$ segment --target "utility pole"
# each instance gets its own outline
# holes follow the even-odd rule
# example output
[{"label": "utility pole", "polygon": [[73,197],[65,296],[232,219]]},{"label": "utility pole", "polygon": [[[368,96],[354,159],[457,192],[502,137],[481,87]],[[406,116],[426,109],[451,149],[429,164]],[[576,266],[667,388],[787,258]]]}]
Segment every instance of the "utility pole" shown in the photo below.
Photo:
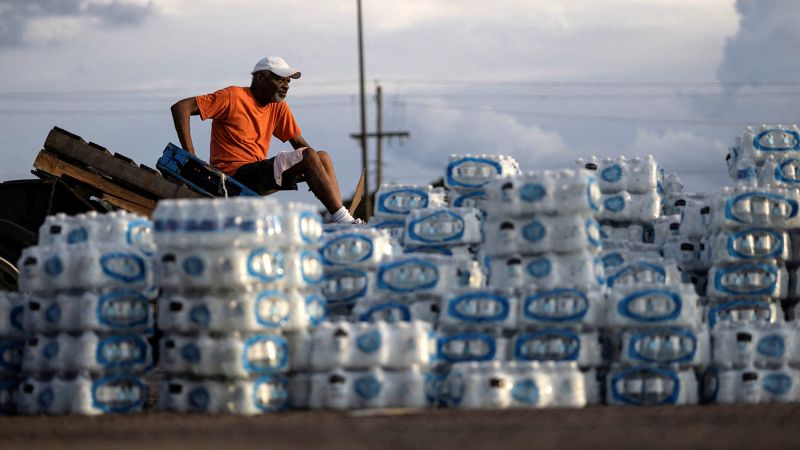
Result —
[{"label": "utility pole", "polygon": [[351,138],[357,139],[376,138],[377,157],[376,166],[376,189],[379,188],[382,182],[382,165],[383,161],[382,154],[382,139],[396,137],[401,138],[406,138],[410,136],[409,131],[392,131],[384,132],[382,125],[382,87],[378,84],[376,88],[376,132],[372,133],[350,134]]},{"label": "utility pole", "polygon": [[360,139],[362,163],[362,170],[365,174],[364,184],[366,219],[371,214],[372,208],[369,184],[368,152],[366,134],[366,110],[365,91],[364,68],[363,45],[362,18],[362,13],[361,0],[357,0],[358,32],[359,71],[360,109]]}]

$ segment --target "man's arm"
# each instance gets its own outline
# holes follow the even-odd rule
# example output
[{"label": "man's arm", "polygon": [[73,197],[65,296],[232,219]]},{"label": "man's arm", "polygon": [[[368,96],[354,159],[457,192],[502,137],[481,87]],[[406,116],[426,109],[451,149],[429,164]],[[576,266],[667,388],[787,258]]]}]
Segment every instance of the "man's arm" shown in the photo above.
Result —
[{"label": "man's arm", "polygon": [[298,134],[298,135],[288,140],[294,149],[296,149],[304,147],[311,147],[305,140],[302,135],[303,134]]},{"label": "man's arm", "polygon": [[195,154],[190,132],[190,116],[200,114],[199,107],[195,98],[191,97],[176,102],[171,108],[174,124],[181,146],[190,153]]}]

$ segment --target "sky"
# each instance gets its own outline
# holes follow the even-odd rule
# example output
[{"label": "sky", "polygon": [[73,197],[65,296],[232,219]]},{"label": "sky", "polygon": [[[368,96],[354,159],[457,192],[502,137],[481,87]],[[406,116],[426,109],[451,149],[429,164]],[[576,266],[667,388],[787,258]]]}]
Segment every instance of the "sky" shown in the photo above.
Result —
[{"label": "sky", "polygon": [[[795,55],[800,36],[800,0],[406,0],[401,2],[363,0],[368,132],[376,129],[374,91],[379,83],[383,90],[383,131],[409,131],[410,138],[384,141],[384,182],[426,184],[442,176],[449,154],[509,154],[519,161],[523,171],[572,167],[577,157],[654,155],[664,170],[678,172],[689,192],[714,191],[730,183],[723,158],[746,124],[800,123],[800,60]],[[168,142],[177,142],[169,108],[176,100],[233,85],[249,86],[252,67],[260,57],[277,54],[302,71],[302,78],[292,81],[288,100],[309,144],[332,155],[344,196],[352,194],[361,167],[361,151],[351,134],[359,131],[358,66],[355,0],[227,0],[0,0],[0,179],[29,179],[33,161],[52,126],[60,127],[152,167]],[[195,149],[207,159],[210,122],[194,117],[191,124]],[[314,200],[308,191],[281,195],[288,200]],[[273,140],[271,155],[290,146]],[[369,144],[374,168],[375,141]]]}]

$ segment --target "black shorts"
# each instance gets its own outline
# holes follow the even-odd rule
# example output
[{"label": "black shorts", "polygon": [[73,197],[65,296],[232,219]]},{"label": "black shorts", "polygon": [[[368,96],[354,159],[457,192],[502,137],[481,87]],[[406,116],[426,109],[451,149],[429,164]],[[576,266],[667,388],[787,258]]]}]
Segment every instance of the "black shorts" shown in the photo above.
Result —
[{"label": "black shorts", "polygon": [[296,179],[291,180],[287,177],[282,177],[282,184],[278,185],[274,175],[274,157],[264,160],[247,164],[241,167],[234,173],[233,178],[247,187],[262,195],[266,195],[278,190],[298,190],[297,181]]}]

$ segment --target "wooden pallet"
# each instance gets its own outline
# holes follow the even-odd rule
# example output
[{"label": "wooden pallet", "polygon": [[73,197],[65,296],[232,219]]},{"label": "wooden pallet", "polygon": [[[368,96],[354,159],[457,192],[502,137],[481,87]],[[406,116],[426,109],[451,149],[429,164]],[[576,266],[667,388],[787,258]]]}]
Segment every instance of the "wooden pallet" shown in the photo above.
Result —
[{"label": "wooden pallet", "polygon": [[157,171],[145,165],[138,165],[132,160],[121,154],[113,154],[105,148],[93,143],[88,143],[78,136],[55,126],[49,134],[34,163],[35,174],[42,178],[55,178],[67,180],[72,184],[84,184],[88,191],[97,193],[96,197],[122,209],[148,216],[152,214],[158,200],[166,198],[200,198],[208,195],[191,189],[185,185],[165,178]]}]

